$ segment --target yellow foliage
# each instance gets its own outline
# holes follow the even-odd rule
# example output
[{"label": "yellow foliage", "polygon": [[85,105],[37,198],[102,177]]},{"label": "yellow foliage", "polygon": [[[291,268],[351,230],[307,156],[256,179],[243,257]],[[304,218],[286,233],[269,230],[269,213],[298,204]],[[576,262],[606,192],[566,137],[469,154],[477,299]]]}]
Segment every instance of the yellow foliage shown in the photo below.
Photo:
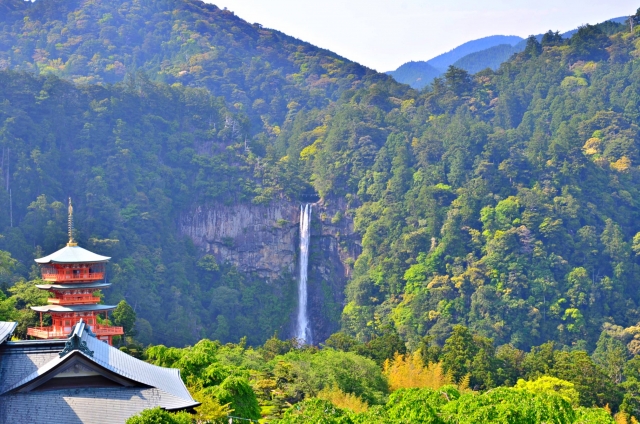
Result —
[{"label": "yellow foliage", "polygon": [[320,138],[325,136],[328,130],[328,126],[325,124],[326,125],[319,126],[313,129],[310,133],[311,137],[316,138]]},{"label": "yellow foliage", "polygon": [[300,153],[300,159],[303,160],[308,160],[314,156],[317,153],[318,147],[322,142],[322,139],[318,139],[312,144],[304,148]]},{"label": "yellow foliage", "polygon": [[625,156],[623,156],[617,161],[613,163],[611,163],[611,168],[616,171],[619,172],[627,172],[631,166],[631,162],[630,159]]},{"label": "yellow foliage", "polygon": [[637,424],[638,420],[634,417],[624,412],[618,412],[614,417],[615,423],[618,424]]},{"label": "yellow foliage", "polygon": [[406,100],[401,103],[401,111],[404,112],[415,105],[415,100],[413,99],[408,99],[410,100]]},{"label": "yellow foliage", "polygon": [[588,62],[583,66],[582,71],[587,74],[592,74],[597,69],[597,65],[595,62],[591,61],[589,62]]},{"label": "yellow foliage", "polygon": [[583,147],[583,150],[585,154],[589,155],[593,155],[599,153],[600,153],[600,149],[602,141],[601,139],[593,137],[588,140],[587,141]]},{"label": "yellow foliage", "polygon": [[470,374],[466,374],[460,381],[458,385],[458,390],[463,393],[467,392],[471,392],[472,390],[470,387]]},{"label": "yellow foliage", "polygon": [[404,388],[425,388],[438,389],[446,385],[453,384],[453,379],[449,374],[445,373],[440,363],[433,363],[426,367],[423,365],[419,350],[412,354],[402,355],[396,353],[393,361],[385,360],[383,372],[388,380],[389,386],[392,391]]},{"label": "yellow foliage", "polygon": [[343,392],[337,387],[335,386],[331,388],[326,388],[319,392],[317,398],[329,401],[337,407],[344,409],[349,409],[356,413],[364,412],[368,410],[369,406],[366,401],[365,401],[353,394]]}]

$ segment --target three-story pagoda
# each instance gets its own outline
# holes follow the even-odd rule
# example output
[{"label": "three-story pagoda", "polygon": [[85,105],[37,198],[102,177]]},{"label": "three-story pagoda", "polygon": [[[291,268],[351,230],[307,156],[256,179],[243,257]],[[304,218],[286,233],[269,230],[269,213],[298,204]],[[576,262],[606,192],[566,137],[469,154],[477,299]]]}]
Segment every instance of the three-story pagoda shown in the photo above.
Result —
[{"label": "three-story pagoda", "polygon": [[[110,286],[104,281],[106,264],[110,258],[96,254],[78,246],[73,237],[73,208],[69,199],[69,240],[67,246],[48,256],[35,260],[40,266],[43,280],[49,284],[37,285],[39,289],[50,291],[51,296],[48,300],[48,305],[31,307],[35,311],[40,313],[40,327],[28,328],[27,335],[41,339],[55,339],[66,338],[70,333],[75,325],[82,319],[99,340],[106,342],[111,346],[113,336],[124,334],[122,327],[98,324],[98,315],[103,314],[108,320],[108,312],[116,306],[99,304],[100,300],[96,292]],[[42,320],[43,314],[51,314],[52,325],[48,327],[42,327]]]}]

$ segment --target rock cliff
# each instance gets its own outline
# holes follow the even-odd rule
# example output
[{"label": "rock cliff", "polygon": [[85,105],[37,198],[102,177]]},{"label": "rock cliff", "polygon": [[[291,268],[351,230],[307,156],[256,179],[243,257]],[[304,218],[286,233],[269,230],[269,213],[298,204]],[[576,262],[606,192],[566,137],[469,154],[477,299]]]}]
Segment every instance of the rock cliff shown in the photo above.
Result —
[{"label": "rock cliff", "polygon": [[[180,232],[190,237],[203,253],[213,254],[219,262],[229,262],[243,272],[250,273],[274,282],[285,273],[298,277],[300,202],[279,201],[266,205],[245,204],[200,206],[182,215],[180,223]],[[351,264],[360,252],[359,239],[353,232],[353,220],[345,213],[346,205],[342,202],[336,201],[332,203],[320,202],[313,205],[312,212],[311,237],[309,268],[309,311],[314,342],[322,342],[332,333],[340,329],[340,318],[344,302],[344,289],[351,272]],[[282,312],[291,316],[291,325],[287,336],[292,336],[296,310]]]}]

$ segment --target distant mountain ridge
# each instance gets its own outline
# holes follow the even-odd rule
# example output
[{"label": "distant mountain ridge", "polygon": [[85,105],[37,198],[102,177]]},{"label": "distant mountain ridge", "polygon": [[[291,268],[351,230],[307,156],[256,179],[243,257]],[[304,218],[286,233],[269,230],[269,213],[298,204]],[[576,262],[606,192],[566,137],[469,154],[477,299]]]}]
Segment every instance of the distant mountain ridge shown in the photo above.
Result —
[{"label": "distant mountain ridge", "polygon": [[495,35],[467,42],[447,52],[427,61],[427,63],[443,72],[451,65],[468,55],[500,45],[515,45],[523,41],[523,37],[515,36]]},{"label": "distant mountain ridge", "polygon": [[398,82],[410,85],[412,88],[421,89],[428,85],[436,78],[442,74],[440,70],[431,65],[427,62],[421,61],[416,62],[412,61],[404,64],[395,71],[387,72],[387,74],[393,77]]},{"label": "distant mountain ridge", "polygon": [[433,79],[445,72],[448,66],[453,64],[470,54],[500,45],[505,45],[512,46],[522,41],[522,37],[514,36],[496,35],[470,41],[459,46],[428,61],[414,61],[404,64],[396,70],[387,73],[399,82],[407,84],[417,89],[422,89],[433,81]]},{"label": "distant mountain ridge", "polygon": [[[431,83],[434,79],[443,74],[450,65],[463,69],[473,74],[488,68],[496,69],[514,54],[524,51],[527,39],[517,36],[495,35],[467,42],[447,52],[437,56],[427,61],[412,61],[404,64],[394,71],[385,72],[398,82],[407,84],[416,89],[422,89]],[[601,22],[603,23],[612,22],[618,24],[624,24],[629,17],[618,17]],[[579,30],[574,29],[561,34],[563,38],[569,38]],[[544,34],[540,34],[535,36],[540,41]]]}]

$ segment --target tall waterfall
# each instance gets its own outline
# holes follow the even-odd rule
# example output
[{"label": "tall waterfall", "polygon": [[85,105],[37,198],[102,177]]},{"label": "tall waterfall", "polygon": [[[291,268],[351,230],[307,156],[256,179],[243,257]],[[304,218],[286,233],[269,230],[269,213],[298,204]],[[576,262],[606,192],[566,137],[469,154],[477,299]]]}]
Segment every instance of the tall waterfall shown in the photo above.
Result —
[{"label": "tall waterfall", "polygon": [[298,303],[298,310],[296,330],[296,338],[306,344],[312,344],[312,336],[309,324],[308,313],[307,309],[308,301],[307,279],[308,269],[310,234],[311,208],[310,203],[303,206],[301,204],[300,227],[300,266],[299,270]]}]

